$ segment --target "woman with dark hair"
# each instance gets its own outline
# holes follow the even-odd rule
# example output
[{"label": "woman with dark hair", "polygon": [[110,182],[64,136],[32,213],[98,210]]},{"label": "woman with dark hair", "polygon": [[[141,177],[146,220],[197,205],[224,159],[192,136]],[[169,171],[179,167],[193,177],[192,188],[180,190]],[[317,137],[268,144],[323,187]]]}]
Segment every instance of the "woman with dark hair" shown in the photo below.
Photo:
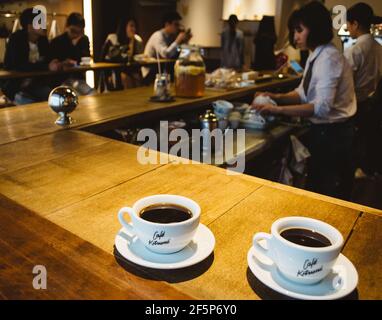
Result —
[{"label": "woman with dark hair", "polygon": [[141,54],[143,51],[143,42],[141,37],[136,34],[137,30],[137,21],[133,18],[123,18],[119,22],[116,33],[109,34],[104,44],[102,52],[103,52],[102,57],[105,60],[115,62],[126,62],[131,61],[134,55]]},{"label": "woman with dark hair", "polygon": [[274,52],[274,48],[277,38],[275,30],[274,17],[270,16],[264,16],[259,25],[257,33],[254,40],[255,47],[255,51],[254,70],[274,70],[276,67],[276,58]]},{"label": "woman with dark hair", "polygon": [[308,142],[311,155],[308,165],[308,175],[307,186],[309,190],[320,193],[348,200],[351,194],[354,171],[352,152],[354,134],[353,117],[357,109],[352,71],[346,60],[336,47],[331,42],[333,37],[332,22],[330,13],[321,3],[314,1],[304,6],[293,14],[289,22],[290,36],[291,43],[301,50],[309,49],[311,53],[308,59],[303,78],[298,88],[286,94],[262,93],[256,94],[268,96],[275,100],[280,106],[269,105],[252,105],[255,109],[262,113],[267,113],[308,118],[311,125],[308,136]]},{"label": "woman with dark hair", "polygon": [[[109,34],[103,46],[102,53],[102,60],[110,62],[122,63],[127,62],[132,62],[134,55],[141,54],[143,51],[143,41],[141,37],[136,34],[137,30],[137,21],[133,18],[124,18],[119,21],[116,33]],[[123,88],[134,87],[138,85],[142,78],[140,68],[130,68],[128,74],[125,72],[121,72],[119,81],[121,81]]]}]

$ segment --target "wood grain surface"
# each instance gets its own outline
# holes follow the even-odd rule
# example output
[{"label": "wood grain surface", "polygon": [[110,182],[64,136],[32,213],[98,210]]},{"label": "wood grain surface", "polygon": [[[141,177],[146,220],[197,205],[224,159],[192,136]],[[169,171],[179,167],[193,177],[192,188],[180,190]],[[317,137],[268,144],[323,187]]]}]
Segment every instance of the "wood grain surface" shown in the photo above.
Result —
[{"label": "wood grain surface", "polygon": [[162,165],[143,165],[136,161],[138,147],[120,142],[110,140],[103,144],[80,148],[75,152],[43,162],[37,163],[26,168],[0,174],[0,193],[43,215],[67,206],[108,189],[147,172],[154,170]]},{"label": "wood grain surface", "polygon": [[359,295],[359,299],[371,299],[382,300],[382,274],[381,270],[382,260],[382,217],[365,213],[358,219],[350,237],[345,246],[343,252],[352,262],[358,271],[359,279],[358,291]]},{"label": "wood grain surface", "polygon": [[[147,280],[124,271],[114,257],[71,233],[44,219],[27,209],[0,195],[0,273],[0,299],[20,299],[24,300],[35,299],[165,299],[190,299],[190,297],[180,292],[161,281]],[[47,288],[38,290],[33,287],[32,282],[36,274],[31,273],[36,265],[45,266],[47,273]]]},{"label": "wood grain surface", "polygon": [[27,167],[68,154],[73,153],[110,142],[110,140],[105,138],[84,132],[72,130],[65,130],[56,132],[49,135],[43,135],[18,141],[18,142],[0,145],[0,172],[13,171]]}]

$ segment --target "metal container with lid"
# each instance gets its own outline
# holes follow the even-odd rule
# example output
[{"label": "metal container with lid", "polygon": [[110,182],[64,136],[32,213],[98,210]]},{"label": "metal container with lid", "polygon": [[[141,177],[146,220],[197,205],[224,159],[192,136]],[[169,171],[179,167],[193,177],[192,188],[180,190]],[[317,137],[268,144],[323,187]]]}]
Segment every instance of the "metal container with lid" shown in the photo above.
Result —
[{"label": "metal container with lid", "polygon": [[216,116],[213,111],[209,109],[204,114],[199,117],[200,121],[201,129],[207,129],[211,131],[212,131],[218,127],[218,120]]},{"label": "metal container with lid", "polygon": [[200,116],[200,124],[202,131],[202,148],[203,152],[210,151],[212,152],[214,149],[214,143],[211,142],[214,141],[214,135],[213,130],[217,129],[218,127],[218,120],[216,116],[212,110],[207,110],[204,114]]}]

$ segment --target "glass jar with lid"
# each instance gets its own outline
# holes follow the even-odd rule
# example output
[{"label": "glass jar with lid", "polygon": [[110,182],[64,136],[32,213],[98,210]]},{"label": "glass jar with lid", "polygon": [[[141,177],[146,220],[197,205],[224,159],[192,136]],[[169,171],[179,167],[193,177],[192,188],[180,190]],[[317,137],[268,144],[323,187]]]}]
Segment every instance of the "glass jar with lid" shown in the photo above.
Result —
[{"label": "glass jar with lid", "polygon": [[200,48],[198,46],[188,45],[182,45],[180,55],[175,64],[175,91],[177,96],[182,97],[203,97],[205,89],[206,67],[202,57]]}]

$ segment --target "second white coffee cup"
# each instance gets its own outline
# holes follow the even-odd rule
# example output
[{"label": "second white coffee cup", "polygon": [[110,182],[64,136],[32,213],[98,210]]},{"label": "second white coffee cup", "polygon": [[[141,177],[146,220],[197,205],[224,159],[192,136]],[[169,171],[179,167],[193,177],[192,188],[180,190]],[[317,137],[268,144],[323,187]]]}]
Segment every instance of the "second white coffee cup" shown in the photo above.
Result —
[{"label": "second white coffee cup", "polygon": [[[340,232],[332,226],[322,221],[304,217],[287,217],[275,221],[272,225],[271,230],[271,234],[261,232],[256,234],[253,239],[254,250],[260,255],[264,255],[273,261],[283,276],[292,281],[303,284],[314,284],[326,277],[331,270],[339,255],[343,244],[343,238]],[[310,230],[318,233],[324,236],[330,241],[330,245],[323,247],[311,247],[294,243],[281,236],[281,233],[286,230],[294,229],[295,228]],[[261,239],[266,242],[266,248],[260,244]]]}]

